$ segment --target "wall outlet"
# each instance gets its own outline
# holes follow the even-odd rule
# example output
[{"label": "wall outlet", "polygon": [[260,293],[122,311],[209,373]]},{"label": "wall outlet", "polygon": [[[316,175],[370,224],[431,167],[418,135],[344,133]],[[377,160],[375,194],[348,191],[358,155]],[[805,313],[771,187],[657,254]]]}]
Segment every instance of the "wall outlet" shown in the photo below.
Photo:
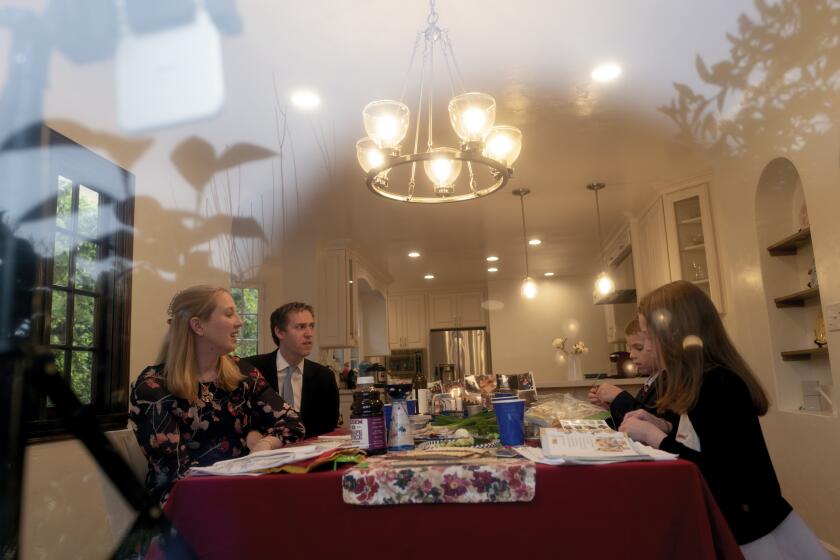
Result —
[{"label": "wall outlet", "polygon": [[824,315],[826,330],[835,332],[840,331],[840,303],[833,303],[835,304],[826,305]]}]

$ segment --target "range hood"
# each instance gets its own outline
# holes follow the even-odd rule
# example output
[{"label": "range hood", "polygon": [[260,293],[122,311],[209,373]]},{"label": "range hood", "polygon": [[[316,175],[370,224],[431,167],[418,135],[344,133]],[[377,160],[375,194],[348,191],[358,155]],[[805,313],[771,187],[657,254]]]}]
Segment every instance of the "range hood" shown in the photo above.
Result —
[{"label": "range hood", "polygon": [[594,301],[595,305],[609,305],[614,304],[635,303],[637,300],[637,294],[635,289],[616,289],[613,293],[606,295],[601,295],[595,296]]},{"label": "range hood", "polygon": [[635,284],[631,237],[629,228],[625,228],[611,240],[603,256],[603,261],[607,263],[608,273],[612,275],[616,288],[613,293],[605,295],[595,294],[592,299],[596,305],[606,305],[635,303],[637,299]]}]

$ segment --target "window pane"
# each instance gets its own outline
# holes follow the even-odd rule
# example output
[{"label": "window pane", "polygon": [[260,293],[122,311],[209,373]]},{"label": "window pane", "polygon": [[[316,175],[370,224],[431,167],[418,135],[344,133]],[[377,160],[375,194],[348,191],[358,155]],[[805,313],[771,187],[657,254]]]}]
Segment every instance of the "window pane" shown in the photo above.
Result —
[{"label": "window pane", "polygon": [[77,245],[75,276],[75,287],[79,289],[94,290],[96,279],[96,268],[97,246],[95,242],[85,241]]},{"label": "window pane", "polygon": [[243,291],[244,304],[242,308],[243,312],[258,314],[259,289],[253,288],[245,288]]},{"label": "window pane", "polygon": [[231,288],[230,292],[236,306],[237,310],[240,314],[244,312],[243,291],[241,288]]},{"label": "window pane", "polygon": [[64,376],[64,366],[65,354],[64,350],[58,349],[53,349],[55,364],[57,370],[61,376]]},{"label": "window pane", "polygon": [[91,296],[85,296],[76,294],[74,300],[73,337],[73,345],[78,346],[91,347],[94,343],[94,316],[95,298]]},{"label": "window pane", "polygon": [[98,230],[99,204],[99,194],[96,192],[84,186],[80,186],[79,191],[79,202],[77,231],[86,236],[95,237]]},{"label": "window pane", "polygon": [[83,404],[89,404],[91,401],[91,380],[93,357],[93,353],[86,351],[72,351],[71,368],[71,387]]},{"label": "window pane", "polygon": [[241,315],[243,325],[241,329],[241,338],[246,339],[258,339],[258,320],[256,315]]},{"label": "window pane", "polygon": [[70,245],[70,237],[61,233],[56,233],[55,238],[54,250],[53,273],[52,283],[56,285],[67,286],[69,277]]},{"label": "window pane", "polygon": [[58,189],[56,215],[56,224],[61,227],[68,229],[72,229],[72,192],[73,184],[72,180],[59,175],[58,178]]},{"label": "window pane", "polygon": [[236,355],[243,357],[247,357],[252,356],[257,354],[257,341],[253,340],[238,340]]},{"label": "window pane", "polygon": [[66,339],[67,317],[67,293],[62,291],[53,290],[51,294],[50,325],[50,344],[65,344]]}]

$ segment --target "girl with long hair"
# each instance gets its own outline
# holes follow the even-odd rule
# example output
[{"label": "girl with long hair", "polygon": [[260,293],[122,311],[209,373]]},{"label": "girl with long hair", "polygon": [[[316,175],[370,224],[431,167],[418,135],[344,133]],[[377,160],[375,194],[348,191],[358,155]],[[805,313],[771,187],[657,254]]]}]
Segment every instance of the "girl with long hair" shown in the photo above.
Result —
[{"label": "girl with long hair", "polygon": [[731,342],[712,302],[702,290],[690,282],[676,281],[658,288],[643,298],[639,306],[639,320],[660,372],[660,391],[656,406],[659,411],[671,411],[679,417],[677,429],[670,432],[665,421],[643,409],[627,413],[620,429],[636,440],[675,454],[696,464],[700,469],[747,560],[758,559],[829,559],[828,553],[783,497],[763,436],[759,420],[768,410],[768,399],[758,380]]},{"label": "girl with long hair", "polygon": [[273,449],[303,438],[304,430],[297,413],[276,394],[257,370],[247,362],[235,360],[230,354],[236,348],[236,338],[242,323],[230,293],[222,287],[194,286],[179,293],[173,298],[168,311],[168,328],[156,364],[145,369],[134,383],[130,398],[130,425],[149,462],[146,484],[149,491],[165,502],[172,485],[193,466],[204,466],[252,452]]}]

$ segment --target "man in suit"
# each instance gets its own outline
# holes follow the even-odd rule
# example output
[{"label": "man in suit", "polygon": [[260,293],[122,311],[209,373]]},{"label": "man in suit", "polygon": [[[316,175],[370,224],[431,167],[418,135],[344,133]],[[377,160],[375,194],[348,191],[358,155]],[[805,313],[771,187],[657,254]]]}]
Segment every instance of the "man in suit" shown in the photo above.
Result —
[{"label": "man in suit", "polygon": [[279,348],[271,353],[244,358],[258,369],[278,394],[291,406],[300,413],[301,420],[306,429],[306,437],[312,437],[332,431],[336,428],[339,416],[339,394],[334,374],[330,369],[305,358],[311,353],[315,327],[313,307],[305,303],[291,302],[280,307],[271,314],[270,321],[273,339]]},{"label": "man in suit", "polygon": [[[629,393],[610,383],[602,383],[595,386],[591,389],[588,398],[594,404],[609,408],[615,428],[621,425],[624,417],[630,411],[642,408],[657,415],[655,404],[658,398],[656,382],[662,372],[655,372],[655,361],[650,346],[645,344],[645,334],[641,329],[638,318],[634,318],[625,327],[626,344],[630,352],[630,357],[636,369],[637,375],[650,375],[635,397]],[[679,418],[667,411],[663,414],[657,414],[672,424],[674,429]]]}]

